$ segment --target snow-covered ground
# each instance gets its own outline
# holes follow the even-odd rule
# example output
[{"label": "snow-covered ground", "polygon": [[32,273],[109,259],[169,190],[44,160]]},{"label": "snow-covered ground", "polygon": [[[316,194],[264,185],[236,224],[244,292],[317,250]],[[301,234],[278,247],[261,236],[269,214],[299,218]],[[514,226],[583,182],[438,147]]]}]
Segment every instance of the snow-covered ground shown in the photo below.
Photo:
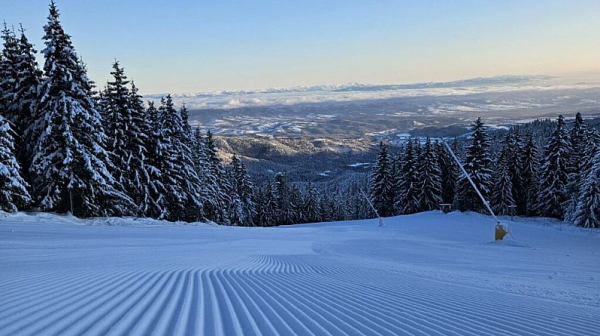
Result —
[{"label": "snow-covered ground", "polygon": [[488,217],[472,214],[430,212],[387,219],[385,227],[378,227],[376,220],[266,228],[221,227],[208,225],[175,225],[149,220],[81,220],[50,215],[0,215],[0,335],[407,335],[597,335],[600,331],[600,237],[597,232],[583,230],[544,220],[509,223],[515,240],[492,243],[493,223]]}]

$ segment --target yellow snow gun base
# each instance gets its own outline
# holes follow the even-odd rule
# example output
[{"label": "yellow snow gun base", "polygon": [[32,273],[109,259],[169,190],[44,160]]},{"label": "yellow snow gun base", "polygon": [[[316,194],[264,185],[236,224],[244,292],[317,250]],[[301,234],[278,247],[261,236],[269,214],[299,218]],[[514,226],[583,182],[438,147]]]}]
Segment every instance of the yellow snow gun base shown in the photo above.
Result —
[{"label": "yellow snow gun base", "polygon": [[495,239],[496,241],[501,240],[508,234],[508,230],[505,226],[500,223],[497,223],[495,227]]}]

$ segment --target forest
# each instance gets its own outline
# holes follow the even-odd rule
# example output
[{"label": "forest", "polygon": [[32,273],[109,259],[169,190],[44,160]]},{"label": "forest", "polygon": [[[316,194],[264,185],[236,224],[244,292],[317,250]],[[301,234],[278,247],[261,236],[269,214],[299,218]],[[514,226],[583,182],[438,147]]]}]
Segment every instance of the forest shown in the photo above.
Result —
[{"label": "forest", "polygon": [[[56,5],[51,3],[41,52],[45,61],[41,70],[36,60],[37,52],[27,38],[23,26],[16,31],[5,24],[2,33],[3,47],[0,59],[0,209],[9,212],[22,210],[70,213],[78,217],[127,216],[149,217],[171,221],[211,221],[222,225],[266,226],[393,216],[440,209],[441,203],[452,204],[455,210],[485,212],[485,208],[449,153],[439,139],[416,138],[391,151],[381,142],[377,161],[370,176],[324,186],[311,183],[288,183],[284,172],[275,173],[274,178],[256,180],[249,174],[243,161],[234,156],[230,164],[223,163],[211,133],[190,127],[186,106],[175,108],[171,95],[166,95],[159,104],[145,103],[133,81],[128,79],[120,63],[115,61],[111,70],[112,79],[101,89],[87,77],[86,65],[76,52],[69,35],[63,30]],[[600,158],[598,151],[600,137],[595,127],[588,127],[580,113],[571,125],[567,125],[562,115],[556,122],[547,120],[516,126],[507,131],[489,131],[481,119],[476,120],[469,136],[448,139],[469,174],[497,214],[552,217],[572,222],[580,227],[600,227]]]}]

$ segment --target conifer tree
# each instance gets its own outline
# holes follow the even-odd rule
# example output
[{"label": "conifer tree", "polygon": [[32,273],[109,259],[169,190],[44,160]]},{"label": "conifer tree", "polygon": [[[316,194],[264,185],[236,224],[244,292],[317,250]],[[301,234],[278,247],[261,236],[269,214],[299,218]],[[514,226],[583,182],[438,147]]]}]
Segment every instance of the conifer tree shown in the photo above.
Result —
[{"label": "conifer tree", "polygon": [[261,226],[275,226],[279,224],[276,217],[277,204],[273,194],[273,184],[269,181],[266,186],[263,195],[262,208],[258,215],[259,216],[258,223],[261,223]]},{"label": "conifer tree", "polygon": [[415,147],[411,141],[409,140],[406,145],[403,157],[403,164],[400,173],[400,183],[395,202],[395,207],[400,214],[409,214],[419,212],[421,207],[420,196],[420,184],[418,170],[418,159],[414,150]]},{"label": "conifer tree", "polygon": [[529,216],[535,215],[538,213],[536,205],[537,203],[539,188],[539,175],[540,167],[538,147],[533,138],[533,135],[530,131],[527,135],[527,139],[522,155],[522,180],[525,197],[525,206],[524,213]]},{"label": "conifer tree", "polygon": [[[199,181],[193,162],[191,152],[184,138],[190,136],[185,134],[184,124],[188,121],[182,120],[181,113],[175,110],[171,96],[167,95],[162,101],[159,110],[160,127],[158,131],[158,163],[161,174],[161,181],[165,190],[168,209],[164,218],[171,220],[197,220],[200,213],[203,200],[200,200]],[[228,209],[223,207],[222,211]]]},{"label": "conifer tree", "polygon": [[163,176],[161,171],[162,165],[163,146],[162,141],[161,124],[158,111],[153,102],[150,102],[146,111],[143,125],[144,131],[148,136],[145,146],[148,154],[148,160],[145,161],[151,184],[148,185],[150,207],[146,211],[146,216],[159,219],[167,218],[168,212],[167,188],[163,183]]},{"label": "conifer tree", "polygon": [[507,150],[506,155],[508,174],[510,178],[512,191],[511,192],[513,200],[512,206],[513,205],[517,206],[513,213],[521,215],[525,214],[526,208],[526,193],[523,184],[523,145],[521,142],[521,138],[517,131],[512,131],[506,134],[505,143]]},{"label": "conifer tree", "polygon": [[194,162],[196,172],[200,180],[200,189],[203,200],[202,211],[203,219],[209,219],[214,221],[218,220],[217,215],[219,207],[218,197],[219,189],[219,185],[217,181],[217,177],[213,174],[212,164],[209,162],[207,144],[199,127],[197,127],[193,132],[191,145],[192,147],[192,158]]},{"label": "conifer tree", "polygon": [[564,119],[561,114],[558,119],[555,130],[551,137],[549,142],[545,149],[545,156],[542,168],[538,206],[541,215],[563,219],[564,213],[564,203],[566,199],[566,186],[568,182],[569,148],[569,141],[565,125]]},{"label": "conifer tree", "polygon": [[131,120],[138,124],[132,129],[136,129],[138,133],[138,141],[132,141],[134,151],[136,158],[140,164],[138,173],[134,175],[134,190],[139,190],[134,200],[138,206],[140,216],[155,216],[162,212],[161,207],[153,196],[158,194],[163,190],[160,178],[160,172],[158,168],[152,165],[152,139],[154,135],[153,123],[158,121],[150,119],[141,97],[138,93],[138,89],[131,80],[131,88],[128,99],[128,103],[131,110]]},{"label": "conifer tree", "polygon": [[305,215],[305,222],[317,222],[321,221],[321,218],[319,210],[319,204],[317,194],[313,185],[310,181],[306,187],[305,198],[303,204]]},{"label": "conifer tree", "polygon": [[281,172],[276,174],[273,186],[273,191],[274,197],[277,207],[276,216],[279,224],[290,224],[292,220],[291,208],[289,196],[289,188],[285,176]]},{"label": "conifer tree", "polygon": [[[441,185],[441,197],[443,203],[452,203],[454,199],[456,185],[459,174],[459,169],[456,163],[444,145],[436,141],[438,160],[440,169]],[[452,146],[456,146],[456,141],[455,139]]]},{"label": "conifer tree", "polygon": [[137,98],[137,93],[133,93],[127,86],[129,83],[122,67],[115,60],[111,74],[115,79],[107,83],[105,94],[106,109],[105,113],[107,126],[108,149],[111,153],[113,164],[111,172],[114,178],[136,205],[136,214],[144,215],[148,212],[151,205],[149,186],[152,181],[145,162],[146,152],[146,144],[149,135],[142,128],[145,120],[143,105]]},{"label": "conifer tree", "polygon": [[581,187],[581,193],[574,213],[572,219],[575,225],[587,228],[600,228],[600,152],[592,160],[593,164]]},{"label": "conifer tree", "polygon": [[227,209],[228,204],[231,201],[229,191],[231,190],[231,186],[225,176],[225,169],[221,159],[218,154],[218,149],[215,143],[211,132],[208,130],[205,140],[204,150],[207,151],[205,155],[208,161],[209,174],[215,179],[210,180],[216,184],[210,187],[215,190],[214,201],[208,203],[205,212],[209,219],[217,222],[221,222],[225,221],[225,214],[223,209]]},{"label": "conifer tree", "polygon": [[583,155],[581,167],[581,174],[585,177],[591,170],[594,163],[594,159],[596,155],[600,149],[600,135],[596,129],[589,129],[589,127],[586,131],[585,141],[585,145],[583,149]]},{"label": "conifer tree", "polygon": [[9,29],[5,21],[2,32],[3,46],[0,62],[0,113],[11,125],[11,129],[17,125],[19,116],[12,107],[16,103],[15,98],[15,90],[19,77],[17,71],[17,65],[19,53],[18,41],[13,30]]},{"label": "conifer tree", "polygon": [[14,73],[18,76],[11,92],[4,97],[8,99],[7,114],[13,116],[16,134],[19,141],[16,145],[17,151],[17,158],[24,172],[29,171],[29,166],[32,159],[32,150],[37,140],[37,135],[32,133],[35,128],[34,122],[37,117],[38,89],[41,83],[41,74],[35,57],[36,51],[29,42],[25,34],[25,31],[21,25],[20,34],[20,38],[16,40],[18,53],[14,62]]},{"label": "conifer tree", "polygon": [[[207,196],[205,187],[203,188],[201,177],[199,176],[193,152],[193,132],[189,122],[189,115],[184,104],[179,112],[181,123],[178,134],[176,146],[183,169],[182,173],[185,181],[183,185],[184,191],[187,195],[186,216],[187,221],[200,220],[204,215],[203,205]],[[229,188],[228,194],[232,193],[233,189]]]},{"label": "conifer tree", "polygon": [[20,175],[20,167],[14,154],[14,142],[11,129],[8,121],[0,115],[0,210],[11,212],[15,212],[23,208],[31,202],[30,196],[27,190],[28,185]]},{"label": "conifer tree", "polygon": [[419,174],[420,192],[419,198],[421,206],[421,211],[439,210],[439,205],[442,201],[441,196],[441,172],[438,164],[438,160],[434,146],[428,136],[422,151],[422,157],[419,164],[418,170]]},{"label": "conifer tree", "polygon": [[290,202],[291,222],[295,224],[296,223],[301,223],[305,222],[305,217],[301,192],[297,185],[293,185],[290,190]]},{"label": "conifer tree", "polygon": [[[588,132],[581,113],[578,112],[570,132],[569,141],[569,152],[567,168],[568,170],[568,182],[566,186],[565,194],[566,200],[564,204],[564,218],[569,221],[573,219],[574,213],[576,212],[581,186],[585,182],[584,169],[586,157],[587,136]],[[593,159],[593,154],[589,159]]]},{"label": "conifer tree", "polygon": [[[466,150],[466,158],[464,164],[464,168],[485,199],[489,199],[491,183],[491,160],[489,151],[490,143],[483,123],[479,117],[473,125],[471,137],[471,143]],[[455,199],[455,207],[461,211],[469,210],[481,212],[486,211],[485,208],[473,187],[470,183],[465,175],[462,173],[457,184],[457,189]]]},{"label": "conifer tree", "polygon": [[232,159],[232,165],[235,194],[237,201],[235,202],[240,204],[234,207],[235,210],[240,212],[237,216],[239,219],[239,225],[246,226],[253,226],[253,221],[256,211],[253,197],[254,191],[254,187],[247,173],[244,163],[239,160],[235,154]]},{"label": "conifer tree", "polygon": [[491,194],[490,205],[495,214],[500,215],[507,215],[511,214],[511,210],[510,206],[514,205],[512,177],[511,175],[510,166],[513,163],[512,156],[514,156],[514,148],[513,139],[510,133],[507,133],[502,150],[497,160],[495,167],[493,186],[493,190]]},{"label": "conifer tree", "polygon": [[108,169],[111,165],[105,146],[106,137],[103,131],[100,115],[95,108],[91,95],[91,86],[88,81],[85,69],[78,59],[71,42],[70,36],[65,33],[59,20],[59,11],[51,1],[48,23],[44,28],[46,48],[42,51],[46,59],[44,67],[45,76],[40,90],[41,96],[36,124],[39,136],[30,170],[34,176],[33,180],[36,199],[41,209],[62,212],[70,211],[79,216],[121,215],[129,213],[132,203],[128,197],[114,188],[115,182]]},{"label": "conifer tree", "polygon": [[381,143],[377,161],[371,174],[370,193],[373,205],[377,210],[380,216],[384,217],[393,215],[394,185],[391,173],[390,163],[387,150],[382,141]]}]

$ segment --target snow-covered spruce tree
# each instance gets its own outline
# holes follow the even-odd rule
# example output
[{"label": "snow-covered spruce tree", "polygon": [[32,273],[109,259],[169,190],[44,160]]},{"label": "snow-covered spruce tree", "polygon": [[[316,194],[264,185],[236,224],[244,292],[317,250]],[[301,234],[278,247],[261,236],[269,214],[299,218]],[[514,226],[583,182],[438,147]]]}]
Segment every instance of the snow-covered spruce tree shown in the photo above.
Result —
[{"label": "snow-covered spruce tree", "polygon": [[[204,217],[204,212],[203,205],[205,200],[208,196],[204,187],[201,179],[196,168],[195,156],[193,152],[194,142],[194,135],[191,127],[189,124],[189,115],[184,104],[180,110],[179,114],[182,126],[178,135],[179,137],[176,146],[179,153],[179,158],[183,165],[184,169],[183,173],[185,181],[184,190],[187,195],[188,202],[186,206],[186,214],[184,219],[188,221],[198,221]],[[229,194],[233,193],[233,189],[229,189]]]},{"label": "snow-covered spruce tree", "polygon": [[152,182],[145,163],[147,135],[142,128],[145,120],[143,104],[132,93],[127,86],[129,83],[122,67],[115,60],[111,74],[115,79],[108,82],[104,97],[106,103],[105,108],[106,121],[107,146],[112,155],[113,167],[111,171],[114,178],[136,205],[136,214],[144,216],[151,205],[149,186]]},{"label": "snow-covered spruce tree", "polygon": [[11,128],[18,124],[19,124],[19,115],[14,113],[13,109],[11,107],[15,101],[14,99],[16,83],[18,82],[18,74],[16,68],[19,54],[18,41],[14,33],[14,31],[8,28],[5,21],[2,32],[3,46],[0,62],[0,111],[6,120],[11,123]]},{"label": "snow-covered spruce tree", "polygon": [[273,185],[273,192],[275,201],[277,206],[277,210],[276,215],[278,223],[283,225],[292,223],[293,214],[291,212],[290,196],[288,184],[284,174],[280,172],[276,174],[275,179]]},{"label": "snow-covered spruce tree", "polygon": [[515,210],[515,214],[524,215],[526,210],[526,194],[523,185],[523,164],[522,159],[524,146],[518,132],[515,129],[507,134],[507,138],[505,138],[505,144],[507,147],[507,165],[509,176],[511,180],[512,190],[512,196],[514,203],[517,207]]},{"label": "snow-covered spruce tree", "polygon": [[305,219],[305,215],[304,213],[302,195],[300,190],[297,185],[293,185],[290,190],[290,204],[292,217],[291,219],[293,224],[299,223],[303,223]]},{"label": "snow-covered spruce tree", "polygon": [[218,195],[219,191],[219,185],[216,177],[213,173],[212,164],[209,162],[207,144],[202,132],[198,126],[193,130],[192,143],[192,159],[193,157],[196,172],[200,180],[201,186],[200,184],[201,198],[203,199],[202,214],[203,219],[216,220],[215,209],[219,209]]},{"label": "snow-covered spruce tree", "polygon": [[37,140],[37,134],[33,134],[35,127],[34,121],[37,119],[38,89],[41,83],[41,77],[42,73],[39,69],[36,59],[36,51],[25,35],[25,31],[21,25],[20,32],[20,37],[17,41],[18,54],[15,60],[14,70],[17,75],[17,79],[12,89],[12,93],[5,95],[8,101],[7,114],[13,116],[16,129],[17,137],[20,142],[16,147],[18,149],[17,158],[24,172],[28,172],[30,163],[32,159],[32,151]]},{"label": "snow-covered spruce tree", "polygon": [[[456,185],[459,174],[459,168],[451,155],[443,144],[436,141],[436,145],[438,158],[438,163],[440,168],[441,186],[441,197],[443,203],[452,203],[454,199]],[[456,139],[452,144],[456,147]]]},{"label": "snow-covered spruce tree", "polygon": [[163,138],[161,132],[161,126],[159,117],[159,113],[153,102],[149,102],[149,105],[146,111],[144,124],[145,132],[148,136],[146,144],[146,153],[148,153],[147,167],[151,184],[148,185],[150,205],[153,205],[146,210],[146,215],[153,218],[162,219],[168,217],[168,201],[166,196],[167,192],[167,188],[163,183],[163,178],[161,170],[162,164],[162,144]]},{"label": "snow-covered spruce tree", "polygon": [[[466,158],[464,164],[465,169],[485,199],[489,199],[490,189],[492,183],[491,170],[491,159],[489,151],[490,143],[483,123],[479,117],[473,125],[471,137],[471,143],[466,149]],[[458,182],[454,204],[456,209],[463,211],[469,210],[481,212],[485,212],[486,210],[484,205],[481,201],[473,187],[469,182],[465,175],[461,174]]]},{"label": "snow-covered spruce tree", "polygon": [[435,148],[428,136],[422,151],[422,156],[419,163],[418,172],[419,173],[420,193],[419,198],[421,206],[421,211],[439,210],[439,205],[442,201],[441,196],[441,172],[439,166]]},{"label": "snow-covered spruce tree", "polygon": [[393,199],[393,215],[398,215],[398,210],[396,209],[395,202],[401,185],[402,177],[401,173],[402,169],[402,162],[403,158],[402,155],[403,147],[400,147],[400,153],[397,155],[390,155],[390,173],[392,181]]},{"label": "snow-covered spruce tree", "polygon": [[134,199],[134,201],[138,207],[138,213],[142,216],[151,216],[161,213],[161,208],[153,196],[159,194],[159,190],[163,190],[160,178],[160,172],[158,168],[152,165],[152,139],[154,132],[154,121],[150,117],[145,108],[141,97],[138,93],[138,89],[132,80],[128,99],[128,103],[132,113],[132,119],[139,123],[136,126],[139,136],[139,143],[134,141],[134,149],[137,154],[141,164],[139,172],[134,176],[136,189],[140,191]]},{"label": "snow-covered spruce tree", "polygon": [[591,170],[594,163],[594,159],[596,155],[600,149],[600,135],[596,129],[589,128],[586,130],[585,143],[586,143],[583,150],[583,157],[581,171],[583,176],[587,176],[587,175]]},{"label": "snow-covered spruce tree", "polygon": [[498,215],[507,215],[511,214],[511,210],[510,206],[514,205],[512,177],[510,165],[513,163],[512,159],[514,147],[512,135],[507,132],[501,152],[496,162],[493,179],[493,189],[491,194],[490,205],[493,211]]},{"label": "snow-covered spruce tree", "polygon": [[218,154],[218,149],[213,138],[212,133],[208,130],[205,140],[204,148],[205,150],[205,156],[208,161],[209,174],[215,179],[208,182],[214,181],[215,185],[210,187],[216,191],[213,197],[214,200],[206,203],[205,209],[205,213],[208,218],[209,219],[219,223],[225,223],[227,219],[225,210],[231,200],[229,192],[232,188],[229,182],[230,182],[225,176],[225,169],[221,159]]},{"label": "snow-covered spruce tree", "polygon": [[[584,181],[584,169],[586,158],[587,133],[587,129],[582,116],[578,111],[570,133],[569,140],[568,173],[568,182],[566,188],[565,194],[566,199],[564,205],[564,219],[571,222],[576,211],[580,193],[580,189]],[[593,156],[587,160],[592,160]]]},{"label": "snow-covered spruce tree", "polygon": [[235,154],[232,159],[232,167],[234,175],[234,187],[237,198],[241,201],[242,219],[239,224],[243,226],[253,226],[252,218],[253,219],[256,212],[253,196],[254,196],[254,186],[246,170],[244,163],[238,159]]},{"label": "snow-covered spruce tree", "polygon": [[370,194],[373,205],[381,217],[385,217],[393,215],[394,185],[390,168],[390,163],[387,150],[382,141],[381,143],[377,161],[371,174],[370,187]]},{"label": "snow-covered spruce tree", "polygon": [[158,113],[158,118],[160,122],[160,126],[157,131],[157,164],[161,174],[161,180],[165,193],[167,210],[162,217],[169,220],[197,220],[201,209],[201,203],[199,189],[199,180],[195,170],[190,149],[186,146],[184,137],[186,137],[180,112],[175,111],[171,96],[167,95],[162,101]]},{"label": "snow-covered spruce tree", "polygon": [[531,132],[529,132],[526,137],[526,142],[522,154],[522,172],[521,179],[523,184],[523,188],[525,196],[525,207],[524,211],[525,215],[530,216],[538,214],[536,205],[537,203],[539,188],[539,174],[540,168],[539,155],[539,151]]},{"label": "snow-covered spruce tree", "polygon": [[277,204],[273,194],[273,184],[269,181],[265,187],[263,194],[262,211],[258,212],[258,222],[262,226],[274,226],[278,225],[278,220],[276,216]]},{"label": "snow-covered spruce tree", "polygon": [[306,188],[304,198],[303,205],[305,216],[305,222],[317,222],[321,221],[321,216],[319,210],[319,201],[317,193],[312,183],[310,181]]},{"label": "snow-covered spruce tree", "polygon": [[569,149],[570,145],[562,114],[558,119],[555,131],[552,135],[548,144],[545,149],[545,157],[543,162],[538,203],[538,208],[542,216],[552,217],[560,219],[564,219],[564,203],[566,200],[566,186],[568,181]]},{"label": "snow-covered spruce tree", "polygon": [[576,209],[572,217],[573,223],[578,226],[588,228],[600,228],[600,151],[592,160],[593,164],[589,172],[586,177],[582,179],[583,183],[580,189],[580,193]]},{"label": "snow-covered spruce tree", "polygon": [[14,154],[14,141],[11,128],[7,120],[0,116],[0,210],[11,212],[15,212],[22,209],[30,203],[31,199],[27,189],[28,185],[20,174],[20,167]]},{"label": "snow-covered spruce tree", "polygon": [[79,62],[69,36],[64,31],[60,23],[58,10],[52,1],[44,37],[46,48],[42,51],[45,56],[44,77],[40,90],[39,112],[35,123],[40,135],[34,151],[34,155],[30,170],[33,176],[33,188],[36,202],[41,209],[62,212],[70,211],[77,216],[93,216],[129,214],[133,205],[131,199],[115,188],[115,181],[109,171],[111,164],[104,146],[106,138],[102,126],[100,116],[91,97],[92,87],[88,81],[84,66]]},{"label": "snow-covered spruce tree", "polygon": [[399,186],[395,201],[395,207],[399,214],[410,214],[420,211],[420,184],[418,170],[418,159],[415,152],[413,143],[409,140],[406,145],[403,157],[403,163],[400,171]]},{"label": "snow-covered spruce tree", "polygon": [[332,217],[331,208],[330,208],[328,195],[324,193],[320,193],[319,198],[318,204],[320,220],[322,222],[327,222],[332,220],[331,217]]}]

